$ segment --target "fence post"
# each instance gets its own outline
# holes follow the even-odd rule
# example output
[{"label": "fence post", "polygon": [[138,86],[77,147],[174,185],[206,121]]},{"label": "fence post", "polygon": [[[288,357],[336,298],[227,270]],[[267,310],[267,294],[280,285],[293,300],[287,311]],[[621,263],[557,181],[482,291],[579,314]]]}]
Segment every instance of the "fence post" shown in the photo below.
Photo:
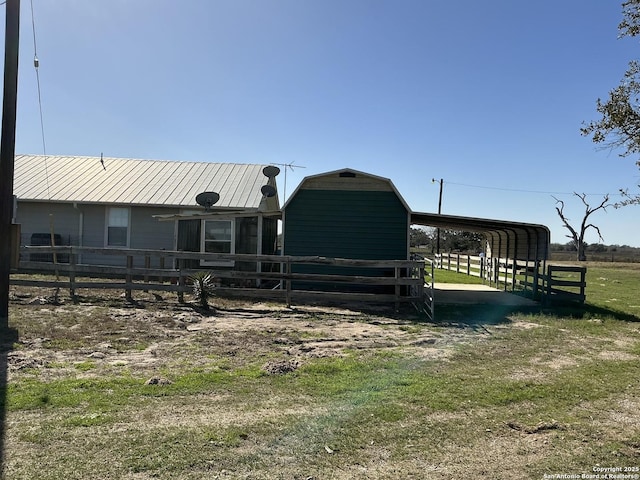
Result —
[{"label": "fence post", "polygon": [[177,261],[178,268],[177,291],[178,302],[181,304],[185,303],[184,300],[184,296],[183,287],[185,283],[183,272],[185,260],[178,258]]},{"label": "fence post", "polygon": [[292,284],[290,276],[291,270],[291,260],[288,256],[285,266],[286,270],[286,275],[285,279],[286,285],[286,302],[287,308],[291,308],[291,302]]},{"label": "fence post", "polygon": [[[165,268],[165,258],[163,255],[159,260],[159,268],[162,270],[166,269]],[[161,275],[159,275],[158,278],[158,282],[160,283],[164,283],[164,277]]]},{"label": "fence post", "polygon": [[467,255],[467,271],[466,273],[468,277],[470,275],[471,267],[471,256],[469,255]]},{"label": "fence post", "polygon": [[553,266],[548,264],[547,269],[547,276],[546,280],[547,284],[547,294],[546,298],[549,303],[551,299],[552,286],[553,282]]},{"label": "fence post", "polygon": [[[144,265],[145,269],[150,269],[151,259],[149,255],[147,255],[145,256]],[[149,275],[147,274],[145,274],[144,278],[144,282],[147,283],[149,283]],[[148,293],[149,290],[147,289],[143,291],[146,293]]]},{"label": "fence post", "polygon": [[532,299],[535,300],[537,296],[538,292],[538,289],[540,261],[535,259],[533,276],[532,295]]},{"label": "fence post", "polygon": [[505,257],[504,268],[505,268],[504,277],[504,286],[502,290],[507,291],[508,287],[509,271],[509,261],[508,257]]},{"label": "fence post", "polygon": [[400,276],[400,268],[396,266],[394,270],[395,270],[395,283],[394,287],[395,293],[395,311],[399,313],[400,307],[400,297],[401,291],[399,282]]},{"label": "fence post", "polygon": [[133,281],[131,270],[133,267],[133,255],[127,255],[126,259],[127,271],[126,276],[125,297],[128,302],[132,302],[133,300],[132,296],[131,285]]},{"label": "fence post", "polygon": [[75,303],[76,299],[75,284],[75,276],[76,258],[76,254],[74,253],[72,247],[69,250],[69,291],[71,299]]}]

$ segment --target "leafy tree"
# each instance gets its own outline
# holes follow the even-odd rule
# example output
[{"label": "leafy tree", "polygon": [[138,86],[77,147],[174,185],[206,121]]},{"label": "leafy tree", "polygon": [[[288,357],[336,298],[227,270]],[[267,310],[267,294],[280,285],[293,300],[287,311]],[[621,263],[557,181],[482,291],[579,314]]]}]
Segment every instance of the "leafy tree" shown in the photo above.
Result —
[{"label": "leafy tree", "polygon": [[[623,78],[618,86],[609,92],[609,97],[605,100],[597,99],[596,109],[602,118],[584,125],[581,129],[581,133],[585,136],[590,136],[593,142],[614,148],[620,149],[623,157],[640,154],[640,61],[632,60]],[[620,37],[634,37],[640,35],[640,0],[627,0],[622,3],[623,19],[618,27]],[[616,204],[616,207],[633,204],[640,204],[640,196],[631,194],[625,189],[620,189],[624,199]],[[635,163],[640,167],[640,160]]]},{"label": "leafy tree", "polygon": [[585,212],[579,228],[575,228],[569,223],[570,219],[565,215],[564,210],[565,205],[563,201],[553,197],[556,201],[556,210],[565,227],[570,231],[570,235],[565,235],[571,239],[576,252],[578,261],[586,261],[586,256],[585,252],[588,245],[584,240],[585,234],[588,229],[592,228],[596,230],[601,241],[603,241],[601,233],[598,227],[588,222],[588,218],[595,212],[602,209],[606,211],[606,207],[608,206],[609,196],[605,195],[601,203],[596,207],[591,207],[586,200],[586,194],[578,194],[574,192],[577,197],[580,198],[585,207]]},{"label": "leafy tree", "polygon": [[430,236],[429,232],[423,228],[418,228],[412,227],[410,230],[410,246],[414,247],[418,246],[429,245],[432,243],[432,236]]},{"label": "leafy tree", "polygon": [[482,234],[467,231],[441,230],[441,250],[444,251],[477,254],[483,250],[482,245],[484,237]]}]

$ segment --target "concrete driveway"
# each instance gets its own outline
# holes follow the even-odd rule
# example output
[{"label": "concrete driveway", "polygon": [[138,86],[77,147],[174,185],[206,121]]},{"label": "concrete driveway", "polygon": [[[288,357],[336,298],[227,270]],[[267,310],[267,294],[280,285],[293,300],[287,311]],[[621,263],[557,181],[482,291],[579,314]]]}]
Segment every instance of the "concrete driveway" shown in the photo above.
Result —
[{"label": "concrete driveway", "polygon": [[469,284],[434,283],[434,302],[436,305],[457,304],[473,304],[496,305],[519,306],[537,306],[538,303],[530,299],[490,287],[486,285]]}]

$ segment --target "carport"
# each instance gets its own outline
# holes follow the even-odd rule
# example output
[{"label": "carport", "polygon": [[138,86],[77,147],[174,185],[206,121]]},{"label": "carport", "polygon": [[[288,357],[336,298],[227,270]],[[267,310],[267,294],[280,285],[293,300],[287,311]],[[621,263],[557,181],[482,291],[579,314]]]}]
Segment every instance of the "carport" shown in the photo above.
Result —
[{"label": "carport", "polygon": [[[512,265],[514,271],[518,263],[537,274],[540,267],[545,270],[549,252],[550,232],[546,226],[542,225],[519,222],[418,212],[411,212],[411,224],[453,230],[474,232],[484,234],[484,253],[487,264],[495,264],[497,269],[501,265]],[[435,298],[435,303],[441,303],[441,299],[449,303],[469,303],[469,299],[476,298],[491,299],[490,303],[497,302],[504,303],[506,298],[488,294],[491,290],[498,291],[487,286],[484,293],[477,292],[465,294],[466,290],[477,290],[477,287],[458,285],[453,289],[437,285],[433,296],[440,294],[440,298]],[[507,282],[504,282],[504,291],[507,292]],[[516,286],[512,283],[512,291]]]},{"label": "carport", "polygon": [[411,224],[462,231],[469,231],[485,234],[485,256],[490,257],[499,257],[531,262],[545,262],[548,258],[550,238],[550,233],[547,226],[518,222],[427,213],[411,212]]}]

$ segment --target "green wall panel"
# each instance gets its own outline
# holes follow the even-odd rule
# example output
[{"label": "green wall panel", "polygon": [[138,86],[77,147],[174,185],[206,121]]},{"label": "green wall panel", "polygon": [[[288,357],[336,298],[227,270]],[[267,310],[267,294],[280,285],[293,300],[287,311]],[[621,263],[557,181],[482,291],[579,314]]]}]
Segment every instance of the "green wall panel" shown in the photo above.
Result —
[{"label": "green wall panel", "polygon": [[297,191],[296,195],[288,204],[285,213],[284,240],[285,255],[316,255],[330,257],[365,259],[407,259],[408,214],[403,204],[394,192],[380,191],[348,191],[306,190]]}]

